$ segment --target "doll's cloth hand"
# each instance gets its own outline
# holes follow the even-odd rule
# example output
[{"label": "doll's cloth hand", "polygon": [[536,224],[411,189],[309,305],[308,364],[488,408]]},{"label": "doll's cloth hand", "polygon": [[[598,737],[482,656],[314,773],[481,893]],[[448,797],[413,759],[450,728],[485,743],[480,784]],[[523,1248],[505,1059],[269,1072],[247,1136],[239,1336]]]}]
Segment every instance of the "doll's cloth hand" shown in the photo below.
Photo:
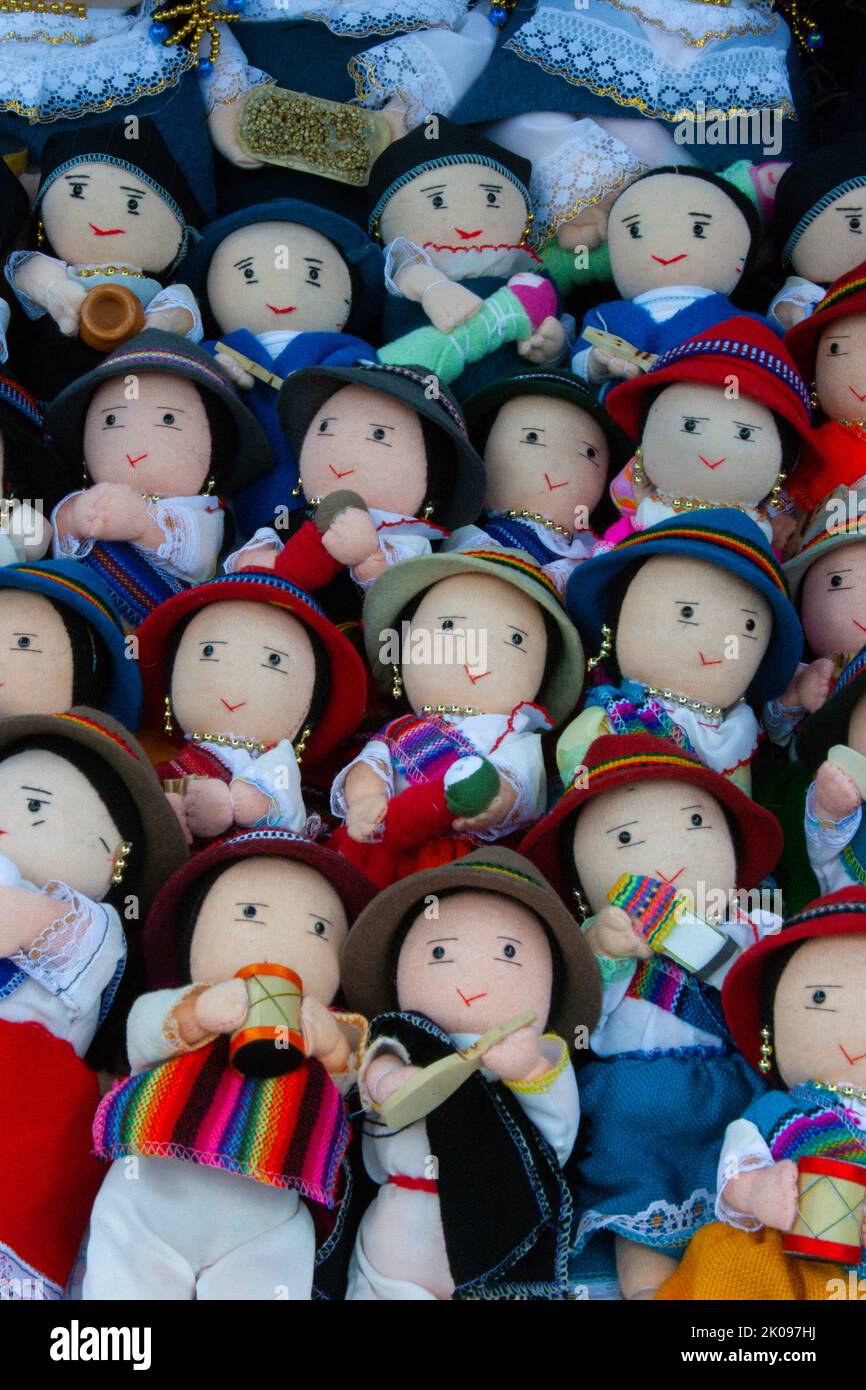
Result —
[{"label": "doll's cloth hand", "polygon": [[331,557],[347,567],[359,566],[379,549],[379,544],[377,528],[369,512],[357,507],[349,507],[338,512],[322,535],[322,545]]},{"label": "doll's cloth hand", "polygon": [[806,305],[790,300],[781,300],[775,305],[774,316],[787,332],[807,317],[808,311]]},{"label": "doll's cloth hand", "polygon": [[63,515],[64,529],[69,533],[83,538],[96,540],[137,541],[148,526],[149,518],[146,501],[127,484],[103,482],[98,483],[71,499],[68,505],[69,516]]},{"label": "doll's cloth hand", "polygon": [[239,120],[247,93],[245,92],[236,101],[216,104],[207,116],[208,129],[215,148],[231,163],[239,168],[254,169],[263,167],[262,161],[257,160],[242,148],[238,135]]},{"label": "doll's cloth hand", "polygon": [[586,929],[585,935],[594,952],[616,958],[649,959],[653,952],[623,909],[610,905],[604,907]]},{"label": "doll's cloth hand", "polygon": [[420,301],[425,312],[432,325],[443,333],[448,333],[474,315],[484,302],[482,298],[463,285],[446,279],[432,284],[421,295]]},{"label": "doll's cloth hand", "polygon": [[195,326],[195,320],[191,312],[180,304],[145,313],[145,327],[149,329],[157,329],[175,334],[185,338]]},{"label": "doll's cloth hand", "polygon": [[233,809],[233,821],[239,825],[246,827],[253,827],[267,818],[272,808],[271,798],[257,787],[239,779],[231,781],[229,790]]},{"label": "doll's cloth hand", "polygon": [[239,978],[218,983],[204,990],[194,1001],[194,1015],[196,1023],[207,1034],[230,1034],[242,1026],[248,1013],[249,1001],[245,982]]},{"label": "doll's cloth hand", "polygon": [[796,693],[796,702],[810,713],[814,713],[825,704],[833,684],[834,672],[833,662],[828,658],[819,658],[797,673],[794,679],[793,686]]},{"label": "doll's cloth hand", "polygon": [[224,372],[238,389],[245,390],[251,390],[255,384],[253,376],[243,368],[236,358],[226,353],[216,352],[215,359]]},{"label": "doll's cloth hand", "polygon": [[798,1171],[796,1162],[785,1160],[768,1167],[744,1172],[729,1181],[724,1190],[724,1202],[733,1210],[754,1218],[763,1225],[784,1232],[791,1231],[796,1219],[798,1206]]},{"label": "doll's cloth hand", "polygon": [[508,1036],[485,1053],[483,1059],[483,1066],[502,1081],[518,1081],[528,1079],[547,1069],[547,1063],[540,1050],[538,1035],[532,1025],[527,1025]]},{"label": "doll's cloth hand", "polygon": [[359,843],[371,843],[377,838],[377,832],[387,812],[389,799],[385,791],[366,794],[352,801],[347,807],[346,828],[349,837]]},{"label": "doll's cloth hand", "polygon": [[317,1058],[324,1063],[329,1071],[344,1071],[350,1055],[349,1045],[335,1017],[321,1001],[312,996],[304,996],[301,1007],[301,1022],[305,1048],[308,1054]]},{"label": "doll's cloth hand", "polygon": [[783,555],[788,555],[788,547],[797,535],[799,528],[795,517],[789,512],[780,512],[770,517],[771,539],[774,550]]},{"label": "doll's cloth hand", "polygon": [[815,780],[814,811],[819,821],[836,823],[844,819],[858,809],[861,803],[861,794],[856,784],[841,768],[827,761],[819,767]]},{"label": "doll's cloth hand", "polygon": [[591,384],[599,385],[613,379],[630,379],[639,376],[641,372],[637,364],[616,356],[604,348],[595,345],[590,348],[588,359],[588,376]]},{"label": "doll's cloth hand", "polygon": [[228,830],[232,824],[234,812],[231,789],[228,784],[217,778],[196,778],[188,784],[184,796],[185,810],[187,822],[194,835],[201,838],[209,838]]},{"label": "doll's cloth hand", "polygon": [[166,799],[177,818],[185,838],[187,845],[191,845],[194,837],[189,825],[186,810],[186,804],[184,796],[176,792],[165,792]]},{"label": "doll's cloth hand", "polygon": [[530,337],[517,342],[517,353],[533,364],[540,364],[555,361],[562,353],[566,344],[566,333],[562,324],[555,316],[548,316],[539,325]]},{"label": "doll's cloth hand", "polygon": [[77,335],[81,305],[87,293],[79,282],[62,275],[44,289],[42,302],[47,312],[55,322],[63,335],[72,337]]},{"label": "doll's cloth hand", "polygon": [[367,1070],[365,1081],[367,1092],[374,1103],[380,1107],[393,1094],[409,1082],[421,1069],[416,1066],[402,1064],[392,1055],[376,1057]]},{"label": "doll's cloth hand", "polygon": [[240,558],[233,564],[231,572],[241,572],[249,570],[262,569],[273,570],[282,549],[266,545],[238,552]]},{"label": "doll's cloth hand", "polygon": [[593,251],[606,240],[610,206],[622,190],[618,188],[615,193],[588,208],[584,209],[578,216],[561,224],[557,232],[557,243],[562,249],[572,251],[582,247]]},{"label": "doll's cloth hand", "polygon": [[457,834],[476,833],[503,824],[512,810],[516,800],[516,792],[508,783],[500,779],[500,787],[493,799],[483,811],[474,816],[457,818],[452,825]]}]

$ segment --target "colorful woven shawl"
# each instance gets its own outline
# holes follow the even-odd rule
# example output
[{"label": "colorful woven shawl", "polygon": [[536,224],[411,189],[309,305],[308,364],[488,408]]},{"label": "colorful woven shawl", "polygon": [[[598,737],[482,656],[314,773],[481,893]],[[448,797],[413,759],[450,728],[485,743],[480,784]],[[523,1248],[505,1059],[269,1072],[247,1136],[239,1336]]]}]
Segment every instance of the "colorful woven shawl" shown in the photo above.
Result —
[{"label": "colorful woven shawl", "polygon": [[647,733],[665,738],[690,752],[695,752],[685,732],[671,717],[657,698],[648,696],[645,687],[637,682],[625,680],[620,687],[609,685],[599,685],[589,691],[586,700],[586,707],[601,707],[605,709],[611,732],[618,734]]},{"label": "colorful woven shawl", "polygon": [[127,542],[103,543],[95,544],[83,560],[107,586],[125,623],[131,627],[137,627],[152,610],[168,598],[189,586],[146,558],[142,551]]},{"label": "colorful woven shawl", "polygon": [[533,528],[520,519],[495,516],[487,516],[483,522],[483,528],[487,535],[506,548],[522,550],[529,554],[541,567],[564,557],[560,554],[546,546]]},{"label": "colorful woven shawl", "polygon": [[[789,1097],[780,1098],[777,1115],[768,1123],[762,1124],[756,1115],[755,1120],[765,1137],[776,1161],[811,1156],[841,1159],[866,1165],[866,1134],[847,1118],[842,1098],[836,1106],[828,1103],[827,1095],[816,1087],[809,1084],[793,1088]],[[763,1110],[769,1109],[769,1096]]]},{"label": "colorful woven shawl", "polygon": [[626,997],[644,1000],[677,1017],[687,1024],[713,1035],[727,1038],[728,1032],[724,1019],[718,990],[703,983],[673,961],[655,956],[639,963],[626,992]]},{"label": "colorful woven shawl", "polygon": [[461,757],[477,755],[478,751],[474,744],[443,717],[435,714],[419,716],[413,714],[401,717],[387,725],[378,736],[388,745],[395,768],[412,784],[425,784],[441,778],[452,764]]},{"label": "colorful woven shawl", "polygon": [[228,1063],[229,1038],[223,1036],[211,1044],[116,1083],[99,1105],[93,1127],[94,1152],[107,1161],[130,1155],[169,1157],[229,1171],[278,1188],[293,1189],[331,1209],[336,1205],[340,1168],[351,1134],[343,1100],[321,1063],[312,1058],[287,1076],[264,1080],[243,1079]]}]

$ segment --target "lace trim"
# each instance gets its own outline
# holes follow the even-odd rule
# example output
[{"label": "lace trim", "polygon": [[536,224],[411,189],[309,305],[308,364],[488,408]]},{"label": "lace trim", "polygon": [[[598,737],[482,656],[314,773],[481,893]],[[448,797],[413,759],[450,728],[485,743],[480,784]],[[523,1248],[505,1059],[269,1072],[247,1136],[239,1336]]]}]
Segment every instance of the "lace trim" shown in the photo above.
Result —
[{"label": "lace trim", "polygon": [[592,1235],[603,1229],[614,1229],[625,1237],[650,1246],[679,1246],[687,1242],[699,1228],[714,1218],[715,1196],[706,1189],[698,1189],[679,1207],[662,1200],[653,1203],[635,1216],[624,1214],[606,1215],[593,1211],[587,1212],[581,1220],[574,1249],[580,1251]]},{"label": "lace trim", "polygon": [[751,114],[766,107],[778,108],[784,117],[796,118],[787,78],[784,52],[764,46],[707,56],[696,69],[681,71],[663,66],[648,44],[591,18],[583,10],[576,16],[542,9],[505,44],[505,49],[576,86],[585,86],[598,95],[609,97],[619,105],[637,108],[647,117],[675,121],[697,117],[693,107],[696,92],[700,94],[702,119],[725,118],[735,114]]},{"label": "lace trim", "polygon": [[622,142],[592,121],[577,123],[575,136],[557,147],[551,154],[534,164],[530,188],[535,215],[534,236],[541,245],[554,236],[562,225],[576,217],[581,211],[598,203],[610,193],[623,187],[648,167]]},{"label": "lace trim", "polygon": [[63,1294],[62,1288],[38,1272],[7,1245],[0,1243],[0,1301],[38,1301],[59,1300]]},{"label": "lace trim", "polygon": [[211,75],[202,81],[201,86],[206,111],[209,116],[218,105],[231,105],[255,86],[273,84],[276,80],[263,70],[249,66],[242,58],[231,58],[217,63]]},{"label": "lace trim", "polygon": [[[755,5],[738,11],[728,8],[726,12],[733,20],[725,30],[715,30],[711,26],[718,22],[718,6],[694,3],[694,0],[604,0],[610,7],[634,15],[639,21],[679,37],[689,46],[702,47],[712,41],[723,41],[734,36],[758,36],[770,34],[780,25],[778,17],[766,11],[762,22],[755,17],[762,12]],[[738,13],[740,18],[738,23],[734,18]]]},{"label": "lace trim", "polygon": [[419,125],[434,111],[448,116],[456,104],[456,94],[445,70],[434,58],[428,47],[409,34],[379,46],[365,54],[358,54],[349,61],[348,69],[355,86],[356,99],[361,106],[377,109],[394,96],[401,98],[406,107],[406,123],[410,128]]},{"label": "lace trim", "polygon": [[49,883],[43,894],[68,907],[65,912],[40,932],[27,951],[16,953],[12,961],[50,991],[58,995],[67,992],[97,953],[105,937],[107,912],[101,907],[96,912],[94,904],[64,884]]},{"label": "lace trim", "polygon": [[247,0],[242,16],[244,21],[278,21],[282,23],[309,20],[323,22],[332,33],[361,36],[371,34],[390,35],[414,29],[439,28],[453,28],[467,11],[467,0],[408,0],[403,4],[396,0],[325,0],[318,4],[309,0],[284,0],[275,8],[273,0]]}]

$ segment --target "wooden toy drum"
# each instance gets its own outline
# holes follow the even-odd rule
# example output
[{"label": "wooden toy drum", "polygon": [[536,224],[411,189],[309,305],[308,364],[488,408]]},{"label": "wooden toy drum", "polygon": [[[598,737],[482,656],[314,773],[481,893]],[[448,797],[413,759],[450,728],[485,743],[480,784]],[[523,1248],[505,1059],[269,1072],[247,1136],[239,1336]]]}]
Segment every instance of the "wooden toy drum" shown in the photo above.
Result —
[{"label": "wooden toy drum", "polygon": [[230,1043],[230,1060],[235,1069],[246,1077],[259,1079],[284,1075],[298,1068],[306,1058],[301,1024],[302,980],[293,970],[273,963],[248,965],[237,972],[236,977],[246,981],[250,1009],[243,1027],[232,1035]]},{"label": "wooden toy drum", "polygon": [[140,300],[126,287],[121,285],[101,284],[90,291],[82,302],[79,317],[79,336],[90,347],[98,351],[108,351],[119,346],[143,329],[145,321],[144,313]]},{"label": "wooden toy drum", "polygon": [[866,1167],[849,1161],[814,1156],[801,1158],[798,1162],[799,1184],[798,1216],[792,1232],[783,1235],[783,1249],[789,1254],[836,1263],[858,1265],[862,1256],[861,1225],[866,1204]]}]

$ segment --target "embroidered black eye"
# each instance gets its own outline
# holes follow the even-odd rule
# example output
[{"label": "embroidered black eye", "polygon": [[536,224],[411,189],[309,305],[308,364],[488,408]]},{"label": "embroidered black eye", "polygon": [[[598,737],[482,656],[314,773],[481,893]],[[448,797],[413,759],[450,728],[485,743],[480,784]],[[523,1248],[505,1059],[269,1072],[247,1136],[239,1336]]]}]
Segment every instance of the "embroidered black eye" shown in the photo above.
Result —
[{"label": "embroidered black eye", "polygon": [[21,649],[28,649],[31,645],[31,640],[29,636],[18,636],[17,643],[17,647]]},{"label": "embroidered black eye", "polygon": [[316,267],[309,267],[307,279],[309,283],[317,283],[320,277],[320,270]]},{"label": "embroidered black eye", "polygon": [[629,234],[632,239],[640,239],[642,235],[639,228],[639,224],[634,223],[629,226]]},{"label": "embroidered black eye", "polygon": [[591,460],[594,460],[598,455],[597,449],[593,446],[588,446],[586,450],[586,457]]},{"label": "embroidered black eye", "polygon": [[821,1005],[826,1002],[827,996],[825,991],[821,988],[813,990],[812,997],[813,1003],[817,1005]]},{"label": "embroidered black eye", "polygon": [[450,618],[447,618],[442,621],[442,630],[447,631],[453,630],[454,626],[454,620]]},{"label": "embroidered black eye", "polygon": [[486,195],[486,202],[488,206],[495,206],[497,201],[495,192],[488,191]]},{"label": "embroidered black eye", "polygon": [[838,342],[834,342],[830,344],[829,351],[829,355],[838,355],[840,352],[840,346]]},{"label": "embroidered black eye", "polygon": [[750,428],[743,426],[738,429],[738,439],[745,441],[752,439],[753,432]]},{"label": "embroidered black eye", "polygon": [[680,610],[681,616],[682,618],[687,620],[692,618],[694,614],[694,608],[690,605],[683,605]]},{"label": "embroidered black eye", "polygon": [[858,233],[861,230],[862,220],[859,216],[849,218],[848,223],[849,229]]},{"label": "embroidered black eye", "polygon": [[689,419],[684,420],[683,428],[685,432],[694,433],[697,429],[697,421],[694,419],[689,418]]},{"label": "embroidered black eye", "polygon": [[27,807],[28,811],[34,814],[38,813],[44,803],[42,800],[32,798],[27,800]]},{"label": "embroidered black eye", "polygon": [[385,439],[386,432],[383,428],[379,427],[372,428],[372,438],[377,442]]},{"label": "embroidered black eye", "polygon": [[105,418],[104,425],[109,427],[114,426],[117,422],[117,416],[113,413],[109,413]]},{"label": "embroidered black eye", "polygon": [[435,946],[432,951],[433,960],[442,960],[445,956],[445,949],[441,946]]},{"label": "embroidered black eye", "polygon": [[699,223],[695,223],[693,226],[693,236],[698,239],[704,239],[706,228],[705,224]]},{"label": "embroidered black eye", "polygon": [[539,439],[538,431],[530,430],[526,432],[526,442],[533,444],[537,443]]},{"label": "embroidered black eye", "polygon": [[517,955],[516,947],[511,943],[507,943],[503,949],[503,954],[507,959],[512,959]]},{"label": "embroidered black eye", "polygon": [[257,918],[257,909],[255,905],[251,904],[248,904],[243,907],[243,917],[249,919]]},{"label": "embroidered black eye", "polygon": [[243,269],[243,275],[245,279],[249,281],[254,279],[255,274],[254,270],[252,266],[248,266]]},{"label": "embroidered black eye", "polygon": [[511,641],[512,645],[519,647],[523,645],[523,638],[522,634],[516,632],[511,634]]},{"label": "embroidered black eye", "polygon": [[167,426],[171,426],[174,425],[176,418],[174,414],[170,413],[165,413],[162,418],[162,423]]},{"label": "embroidered black eye", "polygon": [[621,830],[618,834],[619,843],[625,845],[631,843],[632,839],[632,836],[630,832],[626,830]]},{"label": "embroidered black eye", "polygon": [[699,827],[703,825],[703,820],[702,816],[698,813],[694,813],[691,817],[691,824],[695,827]]},{"label": "embroidered black eye", "polygon": [[445,204],[443,195],[439,194],[435,194],[431,200],[433,208],[443,208]]},{"label": "embroidered black eye", "polygon": [[326,934],[327,929],[325,923],[319,920],[314,923],[313,933],[323,938]]},{"label": "embroidered black eye", "polygon": [[318,430],[319,434],[324,434],[328,432],[329,421],[326,419],[319,422]]},{"label": "embroidered black eye", "polygon": [[79,199],[83,199],[83,192],[85,185],[81,183],[75,183],[71,185],[70,192],[71,197]]},{"label": "embroidered black eye", "polygon": [[279,667],[282,659],[281,655],[275,652],[273,652],[268,655],[268,663],[273,667]]},{"label": "embroidered black eye", "polygon": [[205,657],[212,657],[214,654],[214,648],[213,644],[208,643],[203,646],[202,651],[202,655]]},{"label": "embroidered black eye", "polygon": [[755,618],[748,618],[745,623],[745,628],[747,632],[753,632],[757,626]]},{"label": "embroidered black eye", "polygon": [[830,587],[836,589],[842,587],[842,576],[839,574],[833,574],[830,580]]},{"label": "embroidered black eye", "polygon": [[141,200],[133,197],[127,198],[127,212],[131,214],[137,214]]}]

